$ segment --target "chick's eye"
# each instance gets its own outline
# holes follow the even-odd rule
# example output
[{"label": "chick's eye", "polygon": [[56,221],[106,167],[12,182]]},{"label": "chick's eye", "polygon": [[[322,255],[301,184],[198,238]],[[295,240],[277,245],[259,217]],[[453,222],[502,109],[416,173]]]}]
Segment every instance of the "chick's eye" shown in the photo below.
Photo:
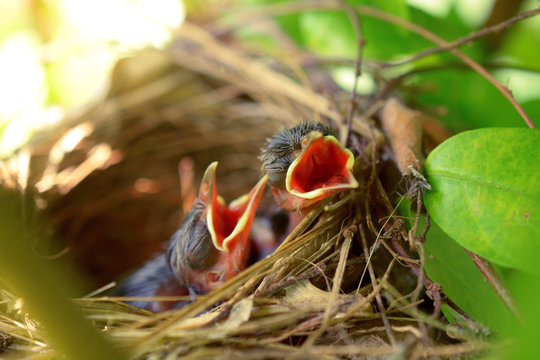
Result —
[{"label": "chick's eye", "polygon": [[207,273],[207,281],[211,282],[212,283],[216,283],[220,281],[224,280],[225,277],[223,272],[221,271],[211,271]]},{"label": "chick's eye", "polygon": [[218,287],[222,285],[227,279],[225,272],[221,269],[217,269],[215,270],[211,270],[206,273],[205,284],[208,288],[213,289],[217,288]]}]

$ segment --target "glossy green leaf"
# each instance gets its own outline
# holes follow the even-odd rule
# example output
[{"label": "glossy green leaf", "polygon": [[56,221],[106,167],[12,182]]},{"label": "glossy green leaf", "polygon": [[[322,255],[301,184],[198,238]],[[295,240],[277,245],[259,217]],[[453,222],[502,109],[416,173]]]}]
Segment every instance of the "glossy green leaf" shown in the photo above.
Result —
[{"label": "glossy green leaf", "polygon": [[425,192],[424,199],[425,205],[433,220],[451,237],[466,248],[497,264],[529,272],[540,273],[540,225],[540,131],[531,129],[511,128],[490,128],[465,132],[449,139],[434,150],[429,156],[426,162],[426,175],[434,190]]},{"label": "glossy green leaf", "polygon": [[[504,333],[513,322],[509,312],[484,278],[463,247],[458,244],[444,233],[437,225],[432,222],[424,244],[426,262],[424,267],[427,275],[434,282],[442,285],[444,293],[457,305],[470,316],[500,334]],[[414,217],[415,213],[411,212],[408,206],[404,205],[400,209],[400,213],[410,218]],[[443,307],[442,311],[453,324],[452,313],[450,309]],[[423,231],[423,225],[425,221],[425,216],[421,215],[419,232]],[[409,227],[413,224],[410,220]]]}]

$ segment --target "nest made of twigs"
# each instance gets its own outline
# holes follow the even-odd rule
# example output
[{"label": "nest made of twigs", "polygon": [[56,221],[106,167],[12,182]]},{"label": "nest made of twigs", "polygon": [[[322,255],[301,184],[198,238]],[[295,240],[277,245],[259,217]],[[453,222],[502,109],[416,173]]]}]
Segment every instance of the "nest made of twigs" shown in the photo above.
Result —
[{"label": "nest made of twigs", "polygon": [[[162,250],[163,244],[180,224],[202,172],[211,161],[219,161],[218,180],[220,191],[228,200],[246,192],[260,176],[259,150],[266,138],[286,126],[293,126],[304,118],[333,124],[343,140],[350,96],[335,86],[325,88],[323,97],[320,89],[332,81],[321,68],[306,78],[277,59],[259,59],[243,54],[236,43],[221,42],[197,26],[187,23],[179,31],[173,44],[167,51],[146,50],[117,64],[109,94],[103,102],[36,137],[24,151],[29,160],[28,189],[36,189],[36,204],[44,210],[48,225],[56,230],[62,245],[38,244],[43,253],[69,256],[90,279],[94,288],[104,285]],[[390,156],[382,156],[385,138],[374,121],[383,99],[361,99],[352,122],[352,149],[358,157],[355,173],[361,185],[357,191],[332,197],[312,210],[275,253],[255,264],[217,290],[200,297],[182,309],[157,315],[125,305],[118,298],[94,297],[78,300],[89,318],[119,346],[140,357],[233,358],[339,358],[374,357],[407,352],[416,359],[476,352],[482,346],[446,323],[437,306],[425,294],[422,282],[410,268],[422,263],[399,244],[405,231],[404,222],[394,216],[392,202],[404,185]],[[35,356],[48,347],[37,323],[31,329],[8,325],[6,335],[36,351]],[[10,315],[21,323],[32,320],[16,310],[16,300],[5,293],[2,301],[12,305]]]}]

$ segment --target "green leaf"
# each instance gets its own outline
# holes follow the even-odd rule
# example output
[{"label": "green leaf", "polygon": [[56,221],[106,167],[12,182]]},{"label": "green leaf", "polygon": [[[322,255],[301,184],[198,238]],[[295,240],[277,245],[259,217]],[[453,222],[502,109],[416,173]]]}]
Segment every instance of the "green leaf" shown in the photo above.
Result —
[{"label": "green leaf", "polygon": [[499,265],[528,272],[540,273],[539,262],[537,258],[540,254],[540,173],[538,169],[540,162],[540,134],[539,130],[520,128],[491,128],[464,132],[447,140],[430,154],[426,162],[426,177],[434,189],[425,193],[424,200],[426,208],[434,221],[451,237],[466,248]]},{"label": "green leaf", "polygon": [[511,315],[477,268],[463,247],[447,236],[436,224],[432,224],[424,245],[426,258],[425,270],[429,278],[443,286],[443,290],[448,297],[469,315],[473,318],[500,333],[504,332],[512,321]]},{"label": "green leaf", "polygon": [[540,297],[540,281],[536,278],[529,277],[522,273],[520,273],[512,279],[511,285],[522,311],[523,317],[526,321],[523,325],[515,328],[512,337],[511,345],[507,348],[501,349],[504,350],[493,355],[495,359],[503,359],[507,360],[520,359],[535,359],[538,355],[538,339],[540,336],[540,308],[537,301]]},{"label": "green leaf", "polygon": [[[426,262],[424,267],[427,275],[432,281],[442,285],[444,293],[457,305],[475,320],[480,322],[501,334],[505,332],[513,322],[509,312],[484,278],[463,247],[458,244],[444,233],[437,225],[432,222],[424,244]],[[400,213],[411,218],[415,215],[406,204],[400,207]],[[451,310],[443,307],[443,312],[449,321],[454,324]],[[419,222],[420,226],[418,232],[422,232],[426,217],[422,214]],[[412,226],[411,220],[408,227]]]}]

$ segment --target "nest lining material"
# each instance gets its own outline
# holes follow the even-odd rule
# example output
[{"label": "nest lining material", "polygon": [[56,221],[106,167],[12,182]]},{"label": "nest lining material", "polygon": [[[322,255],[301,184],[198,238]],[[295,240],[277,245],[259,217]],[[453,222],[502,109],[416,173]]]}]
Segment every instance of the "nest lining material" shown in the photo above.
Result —
[{"label": "nest lining material", "polygon": [[[40,245],[45,253],[68,249],[67,255],[89,275],[95,288],[108,283],[122,272],[161,251],[162,243],[178,226],[198,181],[194,179],[189,189],[179,189],[176,171],[179,162],[188,158],[197,179],[211,161],[219,160],[218,178],[221,193],[231,200],[252,186],[260,175],[259,150],[268,136],[305,118],[331,123],[342,132],[347,103],[334,103],[314,90],[259,63],[193,25],[185,24],[168,52],[148,50],[120,62],[115,71],[109,96],[100,104],[37,136],[25,151],[30,152],[28,187],[40,189],[35,201],[45,210],[50,226],[57,229],[64,242],[60,250],[47,243]],[[412,358],[460,355],[479,351],[484,345],[470,334],[447,324],[419,289],[422,284],[411,273],[403,257],[387,250],[384,240],[392,238],[392,227],[383,234],[381,226],[395,223],[388,195],[399,185],[399,177],[382,178],[382,165],[373,166],[385,136],[359,115],[352,121],[357,157],[356,176],[361,185],[358,190],[326,199],[307,215],[276,252],[246,270],[219,289],[203,296],[181,309],[156,315],[124,304],[116,297],[90,297],[76,300],[96,326],[135,357],[176,358],[284,358],[288,356],[323,358],[380,357],[407,350]],[[55,354],[47,345],[42,327],[16,306],[17,299],[3,291],[2,300],[8,309],[0,321],[0,336],[17,344],[15,351],[25,351],[29,358]],[[72,147],[61,145],[76,128],[82,136]],[[348,97],[335,93],[335,99]],[[145,71],[137,71],[143,63]]]}]

